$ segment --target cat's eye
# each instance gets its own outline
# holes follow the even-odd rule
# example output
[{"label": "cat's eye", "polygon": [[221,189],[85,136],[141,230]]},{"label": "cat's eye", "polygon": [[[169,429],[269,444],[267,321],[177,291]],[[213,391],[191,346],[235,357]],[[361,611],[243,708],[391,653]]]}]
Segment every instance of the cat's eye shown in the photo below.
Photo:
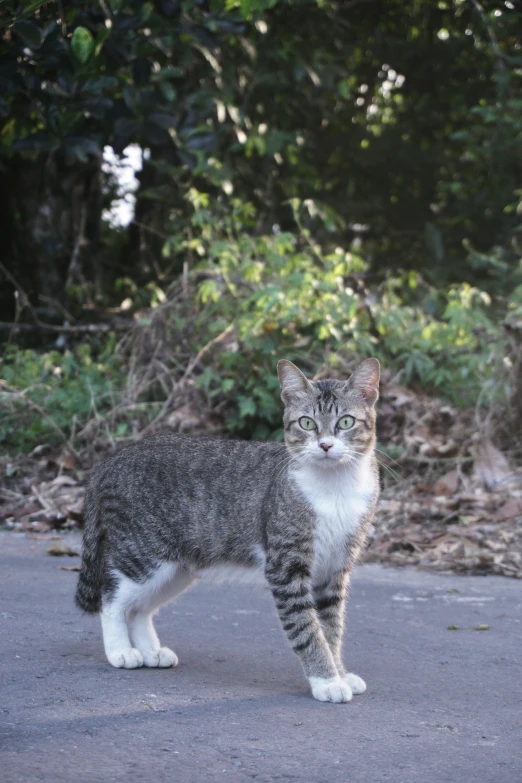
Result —
[{"label": "cat's eye", "polygon": [[341,430],[346,430],[350,429],[354,426],[355,422],[355,417],[347,415],[340,418],[337,425]]},{"label": "cat's eye", "polygon": [[309,431],[313,430],[317,427],[315,423],[311,418],[307,417],[301,417],[299,420],[299,425],[300,425],[302,429]]}]

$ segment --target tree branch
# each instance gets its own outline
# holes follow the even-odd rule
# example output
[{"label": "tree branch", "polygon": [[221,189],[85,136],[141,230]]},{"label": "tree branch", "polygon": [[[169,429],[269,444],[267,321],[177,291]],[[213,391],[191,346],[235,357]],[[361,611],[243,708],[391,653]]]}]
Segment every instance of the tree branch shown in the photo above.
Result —
[{"label": "tree branch", "polygon": [[84,324],[60,326],[40,322],[33,324],[11,322],[0,322],[0,332],[10,331],[17,332],[52,334],[98,334],[108,333],[114,331],[121,332],[130,330],[135,324],[134,320],[107,323],[93,324]]},{"label": "tree branch", "polygon": [[506,67],[505,62],[506,57],[501,51],[495,34],[489,23],[487,16],[479,0],[471,0],[472,3],[480,16],[488,34],[493,51],[497,59],[499,68],[503,71]]}]

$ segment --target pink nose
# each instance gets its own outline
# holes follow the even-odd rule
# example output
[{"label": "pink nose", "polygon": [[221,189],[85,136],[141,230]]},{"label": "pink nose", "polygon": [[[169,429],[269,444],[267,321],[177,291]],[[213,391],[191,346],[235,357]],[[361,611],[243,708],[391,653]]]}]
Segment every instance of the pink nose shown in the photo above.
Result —
[{"label": "pink nose", "polygon": [[324,450],[326,453],[332,446],[332,444],[329,444],[325,442],[320,442],[319,444],[320,448]]}]

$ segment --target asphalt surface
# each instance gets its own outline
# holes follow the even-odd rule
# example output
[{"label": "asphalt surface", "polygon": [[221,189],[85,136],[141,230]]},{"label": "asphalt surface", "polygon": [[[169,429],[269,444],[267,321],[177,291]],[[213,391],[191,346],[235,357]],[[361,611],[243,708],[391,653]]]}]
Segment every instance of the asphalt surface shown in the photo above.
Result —
[{"label": "asphalt surface", "polygon": [[312,699],[298,662],[282,633],[269,592],[263,587],[198,585],[161,611],[157,623],[162,642],[174,648],[181,660],[178,669],[116,670],[104,659],[98,618],[82,616],[72,604],[77,573],[60,570],[79,559],[51,557],[44,552],[49,543],[9,532],[0,535],[0,780],[4,783],[39,781],[173,781],[180,783],[207,781],[278,781],[380,783],[519,783],[522,779],[522,587],[519,581],[493,577],[464,577],[364,566],[356,571],[349,603],[345,655],[351,670],[365,678],[369,689],[348,704],[323,704]]}]

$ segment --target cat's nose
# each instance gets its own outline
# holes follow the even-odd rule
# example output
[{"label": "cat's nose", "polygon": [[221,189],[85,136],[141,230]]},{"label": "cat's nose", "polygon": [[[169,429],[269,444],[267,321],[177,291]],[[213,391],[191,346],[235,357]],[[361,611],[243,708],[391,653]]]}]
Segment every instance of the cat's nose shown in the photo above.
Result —
[{"label": "cat's nose", "polygon": [[321,441],[319,444],[320,448],[324,450],[326,453],[331,448],[333,444],[325,442],[326,441]]}]

